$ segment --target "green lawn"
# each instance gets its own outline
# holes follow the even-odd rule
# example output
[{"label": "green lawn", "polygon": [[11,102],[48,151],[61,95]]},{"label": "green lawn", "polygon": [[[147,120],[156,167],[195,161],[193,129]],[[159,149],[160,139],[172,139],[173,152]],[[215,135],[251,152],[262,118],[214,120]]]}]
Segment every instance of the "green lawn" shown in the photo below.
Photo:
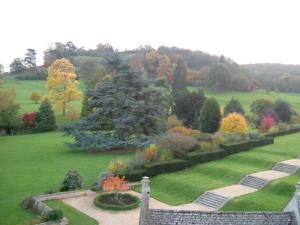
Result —
[{"label": "green lawn", "polygon": [[[273,92],[269,94],[265,93],[267,92],[263,90],[257,90],[253,92],[239,92],[235,91],[225,92],[213,92],[206,90],[205,91],[205,95],[209,97],[214,97],[218,101],[221,106],[225,106],[230,100],[233,97],[239,99],[242,105],[248,113],[250,110],[250,106],[253,100],[263,98],[273,100],[280,98],[288,101],[296,111],[300,113],[300,93],[278,93]],[[198,89],[195,87],[189,87],[189,90],[194,91]]]},{"label": "green lawn", "polygon": [[[208,190],[238,183],[242,177],[248,174],[259,171],[270,169],[276,162],[296,157],[300,152],[299,146],[300,142],[300,133],[276,138],[275,144],[257,148],[249,151],[231,155],[223,159],[203,164],[200,164],[182,171],[160,175],[151,179],[151,195],[155,198],[172,205],[177,205],[191,202]],[[292,186],[296,185],[294,182]]]},{"label": "green lawn", "polygon": [[272,182],[263,189],[261,191],[243,196],[234,199],[226,204],[222,211],[282,211],[287,204],[289,202],[295,191],[295,185],[300,179],[300,170],[294,175],[279,179]]},{"label": "green lawn", "polygon": [[132,153],[86,153],[69,149],[63,144],[72,138],[63,136],[61,132],[54,132],[50,133],[0,137],[0,221],[0,225],[5,225],[20,224],[26,221],[34,219],[34,215],[22,210],[19,203],[27,196],[45,193],[50,190],[57,190],[65,174],[72,169],[80,171],[85,180],[85,187],[89,187],[94,182],[101,171],[107,168],[108,163],[112,160],[118,158],[129,157]]},{"label": "green lawn", "polygon": [[62,210],[63,211],[63,215],[69,219],[69,225],[98,225],[98,222],[85,214],[84,214],[72,207],[58,200],[52,200],[54,201],[50,201],[46,202],[47,205],[53,209],[57,209],[58,208]]}]

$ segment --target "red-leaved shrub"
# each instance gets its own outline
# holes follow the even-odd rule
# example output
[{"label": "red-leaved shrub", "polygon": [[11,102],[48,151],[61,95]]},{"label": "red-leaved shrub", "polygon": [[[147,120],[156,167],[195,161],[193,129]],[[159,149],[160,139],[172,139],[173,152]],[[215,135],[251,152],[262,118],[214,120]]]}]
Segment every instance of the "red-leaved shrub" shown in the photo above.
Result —
[{"label": "red-leaved shrub", "polygon": [[264,116],[263,118],[262,116],[261,123],[261,128],[263,131],[267,131],[272,127],[275,125],[276,121],[274,118],[275,117],[269,116]]},{"label": "red-leaved shrub", "polygon": [[26,126],[33,127],[35,127],[36,116],[36,112],[30,112],[28,113],[24,113],[22,117],[23,124]]}]

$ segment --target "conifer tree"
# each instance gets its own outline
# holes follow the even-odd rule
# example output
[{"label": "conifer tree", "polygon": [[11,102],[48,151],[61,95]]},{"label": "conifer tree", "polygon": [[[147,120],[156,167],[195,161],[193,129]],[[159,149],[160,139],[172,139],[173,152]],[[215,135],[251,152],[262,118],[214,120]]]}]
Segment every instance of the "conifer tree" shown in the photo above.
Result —
[{"label": "conifer tree", "polygon": [[210,98],[205,101],[203,106],[200,112],[199,121],[199,127],[202,132],[207,133],[213,133],[219,130],[221,119],[221,114],[219,105],[215,99],[214,98]]},{"label": "conifer tree", "polygon": [[53,131],[56,127],[55,123],[56,123],[55,119],[55,115],[52,109],[52,107],[50,102],[46,97],[42,102],[40,106],[36,116],[36,130],[40,132]]},{"label": "conifer tree", "polygon": [[235,112],[240,114],[243,115],[245,114],[245,112],[243,108],[238,99],[236,99],[232,98],[225,107],[224,110],[224,116],[225,118],[228,114],[233,113]]}]

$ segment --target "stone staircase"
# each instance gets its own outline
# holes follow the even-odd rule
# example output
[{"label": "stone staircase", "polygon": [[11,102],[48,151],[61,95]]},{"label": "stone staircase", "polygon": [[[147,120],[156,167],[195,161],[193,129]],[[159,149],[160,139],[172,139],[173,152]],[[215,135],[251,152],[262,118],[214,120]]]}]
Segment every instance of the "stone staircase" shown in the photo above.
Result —
[{"label": "stone staircase", "polygon": [[223,207],[225,204],[229,199],[228,197],[225,197],[217,194],[213,192],[208,192],[210,191],[206,192],[198,198],[195,202],[201,205],[208,207],[213,208],[217,210]]},{"label": "stone staircase", "polygon": [[249,175],[247,175],[247,176],[243,178],[240,182],[240,184],[246,186],[254,188],[259,190],[263,188],[265,186],[266,186],[269,181],[264,179]]},{"label": "stone staircase", "polygon": [[278,163],[271,169],[273,170],[282,172],[290,174],[292,174],[296,172],[298,168],[298,166],[286,164],[284,163]]}]

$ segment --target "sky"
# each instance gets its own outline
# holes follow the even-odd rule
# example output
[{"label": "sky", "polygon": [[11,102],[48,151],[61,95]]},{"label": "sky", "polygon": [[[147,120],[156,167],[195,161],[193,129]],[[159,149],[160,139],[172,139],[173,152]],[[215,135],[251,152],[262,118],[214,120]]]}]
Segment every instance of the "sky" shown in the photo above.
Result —
[{"label": "sky", "polygon": [[0,62],[8,71],[10,62],[16,57],[23,58],[27,48],[33,48],[37,50],[38,64],[42,64],[43,52],[51,43],[73,41],[77,47],[94,48],[99,43],[110,43],[115,48],[120,50],[136,48],[141,45],[150,45],[156,48],[162,45],[169,46],[174,46],[207,52],[214,55],[225,55],[240,64],[273,62],[271,63],[300,64],[300,12],[300,0],[181,0],[64,0],[0,0]]}]

